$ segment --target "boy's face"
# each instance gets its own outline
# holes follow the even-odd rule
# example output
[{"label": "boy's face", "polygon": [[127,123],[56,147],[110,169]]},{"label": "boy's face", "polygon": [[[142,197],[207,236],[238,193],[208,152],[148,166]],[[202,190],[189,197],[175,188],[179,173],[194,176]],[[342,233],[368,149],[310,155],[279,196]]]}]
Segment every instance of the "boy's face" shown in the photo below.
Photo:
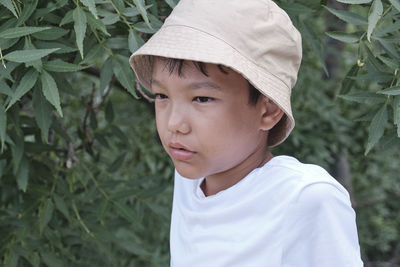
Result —
[{"label": "boy's face", "polygon": [[261,118],[264,111],[261,98],[256,105],[249,104],[249,89],[247,80],[237,73],[229,69],[227,74],[222,73],[216,64],[205,64],[208,77],[202,73],[190,62],[185,62],[182,70],[183,75],[179,76],[177,71],[170,73],[162,60],[156,59],[154,65],[151,90],[155,95],[155,105],[157,129],[163,146],[171,158],[178,172],[183,176],[189,178],[197,178],[209,176],[217,176],[222,173],[234,176],[236,172],[247,166],[248,161],[254,161],[254,155],[259,155],[258,151],[267,149],[267,131],[261,129]]}]

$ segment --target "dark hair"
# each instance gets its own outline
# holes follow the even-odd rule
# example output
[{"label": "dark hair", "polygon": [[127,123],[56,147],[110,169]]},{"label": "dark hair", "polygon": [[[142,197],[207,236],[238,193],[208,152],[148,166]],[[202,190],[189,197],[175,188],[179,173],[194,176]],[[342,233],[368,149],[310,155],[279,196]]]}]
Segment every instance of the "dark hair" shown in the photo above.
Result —
[{"label": "dark hair", "polygon": [[[165,64],[165,66],[171,74],[176,70],[177,70],[178,75],[181,76],[182,74],[182,70],[185,62],[186,61],[182,59],[170,58],[162,58],[162,60]],[[261,94],[259,90],[257,89],[248,81],[249,89],[249,104],[254,105],[256,105]],[[203,74],[208,77],[208,75],[205,64],[203,62],[193,61],[193,63],[198,70]],[[220,71],[225,74],[228,74],[228,72],[223,65],[219,64],[217,65]]]}]

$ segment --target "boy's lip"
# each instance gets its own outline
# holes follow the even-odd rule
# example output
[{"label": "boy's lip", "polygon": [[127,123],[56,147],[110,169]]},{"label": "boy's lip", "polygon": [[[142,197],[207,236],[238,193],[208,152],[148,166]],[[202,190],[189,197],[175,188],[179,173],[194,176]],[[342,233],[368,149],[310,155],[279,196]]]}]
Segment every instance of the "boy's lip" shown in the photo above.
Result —
[{"label": "boy's lip", "polygon": [[169,148],[170,155],[173,159],[185,161],[189,160],[194,157],[194,155],[197,153],[188,149],[188,148],[181,144],[176,142],[171,142],[168,144]]}]

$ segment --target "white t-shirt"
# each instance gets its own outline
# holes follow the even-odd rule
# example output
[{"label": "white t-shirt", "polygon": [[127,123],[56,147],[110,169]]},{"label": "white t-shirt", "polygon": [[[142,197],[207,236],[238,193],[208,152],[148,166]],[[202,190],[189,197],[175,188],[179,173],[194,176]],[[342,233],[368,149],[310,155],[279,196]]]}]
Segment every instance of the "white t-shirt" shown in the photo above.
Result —
[{"label": "white t-shirt", "polygon": [[175,172],[175,179],[170,238],[171,267],[356,267],[363,266],[360,255],[355,217],[347,191],[321,167],[309,164],[303,164],[294,158],[286,156],[278,156],[273,158],[262,167],[255,169],[235,185],[207,198],[199,187],[203,179],[186,179]]}]

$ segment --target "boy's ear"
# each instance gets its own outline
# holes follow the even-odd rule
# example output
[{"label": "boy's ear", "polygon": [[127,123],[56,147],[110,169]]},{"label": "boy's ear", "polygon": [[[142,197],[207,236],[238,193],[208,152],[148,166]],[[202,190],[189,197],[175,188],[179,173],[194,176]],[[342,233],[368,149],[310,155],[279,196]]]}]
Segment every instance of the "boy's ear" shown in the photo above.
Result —
[{"label": "boy's ear", "polygon": [[280,109],[281,108],[268,98],[264,96],[261,100],[261,105],[262,105],[261,109],[262,113],[260,127],[261,130],[268,131],[272,129],[280,120],[284,114],[284,112]]}]

